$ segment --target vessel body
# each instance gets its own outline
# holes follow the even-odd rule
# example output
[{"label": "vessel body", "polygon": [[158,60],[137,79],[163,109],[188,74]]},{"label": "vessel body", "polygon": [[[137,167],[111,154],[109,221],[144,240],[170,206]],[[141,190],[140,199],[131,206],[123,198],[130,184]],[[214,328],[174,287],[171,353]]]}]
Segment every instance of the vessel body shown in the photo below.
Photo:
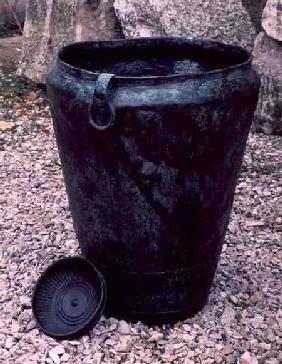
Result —
[{"label": "vessel body", "polygon": [[[56,137],[75,229],[82,253],[101,270],[106,280],[108,291],[108,310],[110,314],[134,320],[165,322],[191,316],[200,310],[207,300],[220,255],[231,211],[235,188],[258,96],[259,79],[246,52],[239,48],[206,41],[182,38],[157,38],[80,43],[69,46],[60,51],[57,60],[47,78],[47,84]],[[105,128],[98,127],[98,113],[105,122]],[[109,111],[102,111],[110,105]]]}]

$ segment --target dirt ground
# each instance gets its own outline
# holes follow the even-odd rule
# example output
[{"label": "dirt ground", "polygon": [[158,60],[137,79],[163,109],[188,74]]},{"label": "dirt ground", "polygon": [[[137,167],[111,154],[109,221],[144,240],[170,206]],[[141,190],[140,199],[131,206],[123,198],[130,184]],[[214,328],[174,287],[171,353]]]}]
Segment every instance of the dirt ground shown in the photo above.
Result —
[{"label": "dirt ground", "polygon": [[21,52],[22,41],[22,37],[18,36],[14,36],[16,37],[0,38],[0,67],[15,68],[16,68],[20,58]]}]

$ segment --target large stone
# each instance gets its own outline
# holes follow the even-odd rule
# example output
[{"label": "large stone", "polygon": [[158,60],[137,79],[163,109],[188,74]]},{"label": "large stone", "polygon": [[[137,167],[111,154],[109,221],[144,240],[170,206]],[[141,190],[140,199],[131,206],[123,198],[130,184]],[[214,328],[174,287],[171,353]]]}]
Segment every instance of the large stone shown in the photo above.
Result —
[{"label": "large stone", "polygon": [[183,0],[115,0],[114,6],[118,17],[121,23],[124,34],[128,37],[143,36],[168,36],[189,35],[209,38],[242,45],[252,49],[253,44],[256,34],[256,30],[249,16],[248,12],[239,0],[195,0],[191,1]]},{"label": "large stone", "polygon": [[262,26],[266,33],[271,37],[279,41],[282,41],[282,0],[268,0],[265,7],[262,17]]},{"label": "large stone", "polygon": [[254,58],[254,62],[257,66],[261,77],[261,85],[260,96],[256,112],[254,123],[254,128],[256,131],[263,132],[267,134],[275,134],[282,135],[282,43],[275,40],[268,36],[263,32],[261,32],[256,40],[253,54]]},{"label": "large stone", "polygon": [[25,12],[25,11],[27,0],[7,0],[1,0],[0,3],[0,23],[5,20],[5,17],[13,17],[13,15],[11,12],[11,8],[15,14],[21,19],[23,19]]},{"label": "large stone", "polygon": [[259,33],[262,29],[261,21],[264,8],[267,1],[268,0],[240,0],[242,1],[242,5],[246,8],[248,12],[255,27],[257,32]]},{"label": "large stone", "polygon": [[17,73],[27,77],[38,83],[44,83],[46,75],[51,64],[55,53],[60,46],[76,41],[95,39],[106,39],[120,37],[121,35],[120,27],[115,15],[113,5],[113,0],[28,0],[26,20],[24,30],[24,37],[22,57]]}]

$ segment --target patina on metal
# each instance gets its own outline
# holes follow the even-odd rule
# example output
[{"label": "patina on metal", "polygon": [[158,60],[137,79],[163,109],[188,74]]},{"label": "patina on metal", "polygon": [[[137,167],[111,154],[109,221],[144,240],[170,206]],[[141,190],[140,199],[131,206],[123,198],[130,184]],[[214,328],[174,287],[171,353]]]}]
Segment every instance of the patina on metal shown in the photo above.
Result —
[{"label": "patina on metal", "polygon": [[248,134],[258,97],[259,79],[251,64],[250,54],[241,48],[214,42],[189,38],[143,38],[111,41],[77,43],[61,49],[47,82],[56,136],[73,220],[82,253],[104,273],[108,289],[108,313],[134,320],[165,322],[195,315],[206,303],[219,258],[232,206],[236,181],[240,168]]}]

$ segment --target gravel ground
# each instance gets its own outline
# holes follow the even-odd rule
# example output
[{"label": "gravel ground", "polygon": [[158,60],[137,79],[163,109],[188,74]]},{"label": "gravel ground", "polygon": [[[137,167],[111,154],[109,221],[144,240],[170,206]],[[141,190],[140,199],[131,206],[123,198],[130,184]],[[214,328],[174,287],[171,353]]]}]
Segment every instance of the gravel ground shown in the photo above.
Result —
[{"label": "gravel ground", "polygon": [[148,327],[141,323],[131,324],[111,318],[103,318],[91,332],[77,341],[66,341],[58,342],[41,334],[36,327],[30,308],[30,298],[33,287],[40,273],[52,262],[58,258],[78,253],[78,245],[74,234],[63,183],[61,171],[47,104],[41,92],[22,81],[16,81],[13,75],[0,69],[0,121],[13,122],[12,128],[8,127],[0,135],[0,206],[1,253],[0,258],[0,362],[5,364],[46,363],[94,364],[103,363],[178,363],[194,364],[227,363],[253,364],[257,363],[276,364],[282,363],[282,339],[281,270],[282,192],[281,163],[282,139],[276,136],[250,135],[241,175],[238,183],[232,216],[223,251],[209,301],[204,310],[193,318],[172,326]]}]

